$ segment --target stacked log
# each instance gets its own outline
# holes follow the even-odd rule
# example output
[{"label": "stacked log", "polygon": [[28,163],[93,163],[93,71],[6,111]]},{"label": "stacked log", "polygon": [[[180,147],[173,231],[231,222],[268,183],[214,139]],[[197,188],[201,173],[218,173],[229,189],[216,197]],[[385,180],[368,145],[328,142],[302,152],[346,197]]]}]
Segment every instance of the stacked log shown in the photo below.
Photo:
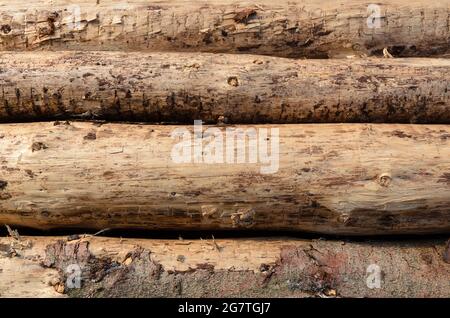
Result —
[{"label": "stacked log", "polygon": [[[450,297],[450,291],[450,260],[445,260],[446,244],[444,240],[424,240],[400,241],[395,244],[388,242],[356,242],[316,240],[304,240],[289,238],[219,239],[207,238],[200,240],[125,239],[78,236],[65,237],[21,237],[21,240],[2,238],[0,242],[0,265],[4,271],[0,273],[0,295],[4,297],[68,297],[179,297],[326,297]],[[80,287],[75,287],[80,278]],[[27,249],[20,246],[32,246]]]},{"label": "stacked log", "polygon": [[285,0],[275,2],[267,0],[251,1],[219,0],[208,1],[204,0],[194,1],[175,0],[152,3],[142,0],[115,1],[111,0],[88,1],[84,0],[61,0],[24,2],[20,0],[2,0],[0,50],[62,50],[73,49],[92,50],[209,52],[216,53],[248,53],[290,57],[326,58],[348,56],[383,55],[383,49],[387,48],[397,56],[420,56],[443,55],[450,53],[448,18],[450,11],[448,0],[430,2],[421,0],[377,1],[375,7],[372,0],[352,0],[343,2],[331,0],[307,0],[299,3]]},{"label": "stacked log", "polygon": [[71,52],[40,53],[42,52],[20,53],[0,53],[1,68],[0,83],[2,90],[0,97],[0,121],[59,119],[97,119],[183,123],[192,124],[194,120],[202,120],[207,123],[217,123],[222,116],[228,123],[333,123],[343,122],[450,123],[450,61],[445,59],[372,59],[297,60],[250,55],[163,53]]},{"label": "stacked log", "polygon": [[[2,156],[1,181],[1,207],[0,222],[41,229],[62,228],[126,228],[188,230],[243,229],[290,230],[349,235],[447,233],[450,229],[449,173],[450,169],[450,128],[446,125],[340,124],[258,126],[256,133],[272,140],[246,138],[243,143],[238,142],[237,134],[247,134],[253,128],[248,126],[222,127],[204,127],[202,133],[200,158],[196,158],[196,131],[185,129],[190,135],[186,158],[181,152],[179,162],[177,146],[185,140],[173,132],[186,126],[171,126],[51,122],[47,123],[5,124],[0,126]],[[258,156],[254,162],[248,160],[252,140],[258,143],[259,151],[268,150],[267,156]],[[238,153],[243,153],[246,160],[238,162]],[[234,147],[225,147],[230,140]]]},{"label": "stacked log", "polygon": [[[0,296],[91,297],[224,297],[231,296],[266,297],[449,297],[450,248],[446,238],[430,238],[425,235],[450,234],[450,51],[450,0],[429,3],[424,1],[351,0],[344,3],[328,0],[237,2],[233,0],[194,1],[156,1],[68,0],[36,1],[0,0],[0,225],[6,225],[8,237],[0,239]],[[200,233],[206,240],[98,237],[109,230],[131,233]],[[223,236],[264,235],[280,231],[285,235],[308,233],[327,236],[327,240],[261,237],[214,239],[213,232]],[[22,233],[61,233],[66,236],[20,236],[16,228]],[[414,240],[400,240],[392,235],[422,235]],[[73,265],[81,285],[73,286]],[[68,234],[89,231],[99,231],[94,235]],[[345,236],[351,241],[337,240],[336,235]]]}]

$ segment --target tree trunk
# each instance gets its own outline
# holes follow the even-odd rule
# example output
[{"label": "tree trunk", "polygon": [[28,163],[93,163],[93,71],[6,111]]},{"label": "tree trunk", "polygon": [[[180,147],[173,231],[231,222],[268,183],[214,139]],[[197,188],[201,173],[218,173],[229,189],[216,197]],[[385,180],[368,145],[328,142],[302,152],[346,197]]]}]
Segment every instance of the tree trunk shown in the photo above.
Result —
[{"label": "tree trunk", "polygon": [[369,0],[336,1],[332,0],[308,0],[297,3],[285,0],[275,2],[266,0],[238,2],[231,0],[197,1],[192,2],[180,0],[151,2],[141,0],[116,2],[111,0],[91,1],[57,0],[24,2],[20,0],[2,0],[0,4],[2,11],[0,22],[0,50],[62,49],[176,51],[194,51],[262,54],[289,57],[307,57],[318,58],[351,55],[381,55],[385,47],[396,56],[425,56],[449,53],[450,44],[448,40],[450,36],[449,19],[450,9],[448,0],[435,2],[399,0],[395,1],[379,0],[376,6]]},{"label": "tree trunk", "polygon": [[9,124],[0,125],[1,168],[0,173],[0,223],[44,229],[68,227],[87,228],[125,228],[190,230],[235,229],[289,230],[352,235],[448,233],[450,229],[450,126],[443,125],[343,124],[261,126],[253,127],[245,126],[211,127],[207,130],[188,126],[166,126],[57,122],[51,123]]},{"label": "tree trunk", "polygon": [[215,123],[221,120],[230,123],[276,123],[355,122],[450,123],[450,59],[408,59],[312,60],[308,61],[256,56],[173,53],[148,54],[142,53],[60,52],[56,53],[0,53],[1,62],[0,83],[2,90],[0,97],[0,121],[32,120],[50,118],[66,119],[72,118],[191,123],[196,119],[201,119],[208,123]]},{"label": "tree trunk", "polygon": [[355,242],[289,239],[285,238],[180,240],[140,239],[123,239],[76,236],[66,237],[44,237],[0,238],[0,295],[4,297],[171,297],[450,297],[450,264],[445,262],[446,245],[443,239],[389,243],[383,242]]}]

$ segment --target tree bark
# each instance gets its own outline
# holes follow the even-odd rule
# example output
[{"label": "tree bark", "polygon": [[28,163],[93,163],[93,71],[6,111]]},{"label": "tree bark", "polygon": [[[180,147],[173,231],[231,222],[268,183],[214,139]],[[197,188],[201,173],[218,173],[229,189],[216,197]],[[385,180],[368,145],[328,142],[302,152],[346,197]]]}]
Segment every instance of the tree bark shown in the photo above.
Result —
[{"label": "tree bark", "polygon": [[354,122],[450,123],[450,59],[413,59],[313,60],[309,61],[247,55],[227,55],[176,53],[147,54],[143,53],[60,52],[56,53],[31,52],[27,53],[1,53],[0,92],[0,121],[11,121],[76,118],[184,123],[191,123],[198,118],[210,124],[223,120],[229,123],[287,123]]},{"label": "tree bark", "polygon": [[450,229],[450,127],[445,125],[398,125],[390,124],[304,125],[211,127],[207,130],[185,126],[166,126],[54,122],[50,123],[6,124],[0,126],[1,167],[0,174],[0,223],[44,229],[71,227],[100,229],[109,228],[200,230],[227,229],[288,230],[353,235],[448,233]]},{"label": "tree bark", "polygon": [[[443,259],[447,248],[444,239],[403,241],[392,243],[378,241],[366,242],[355,242],[277,238],[178,240],[144,239],[125,239],[79,236],[73,235],[69,237],[38,237],[0,238],[0,295],[4,297],[218,297],[450,297],[450,265]],[[76,277],[81,278],[76,286]]]},{"label": "tree bark", "polygon": [[175,51],[194,51],[262,54],[289,57],[307,57],[318,58],[351,55],[381,55],[385,47],[395,56],[425,56],[449,53],[450,30],[448,20],[450,12],[448,0],[435,2],[398,0],[394,2],[385,0],[378,1],[374,10],[372,1],[364,0],[338,1],[307,0],[300,3],[284,0],[275,2],[266,0],[239,2],[231,0],[197,1],[193,2],[180,0],[151,2],[141,0],[116,2],[111,0],[91,1],[57,0],[24,2],[20,0],[2,0],[0,4],[2,9],[0,24],[0,50],[61,49]]}]

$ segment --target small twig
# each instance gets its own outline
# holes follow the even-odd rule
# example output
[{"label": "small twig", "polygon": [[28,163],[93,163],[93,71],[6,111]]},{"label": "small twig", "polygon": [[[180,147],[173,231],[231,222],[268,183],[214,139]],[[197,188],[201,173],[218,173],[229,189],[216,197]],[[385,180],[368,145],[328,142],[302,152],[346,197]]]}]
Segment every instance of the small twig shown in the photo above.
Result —
[{"label": "small twig", "polygon": [[111,230],[110,228],[105,228],[93,234],[87,234],[77,235],[79,234],[72,235],[68,237],[68,241],[78,240],[80,239],[97,236],[98,235],[104,232]]},{"label": "small twig", "polygon": [[106,228],[104,229],[103,229],[93,234],[85,234],[82,236],[83,238],[92,237],[96,236],[104,232],[111,230],[110,228]]},{"label": "small twig", "polygon": [[9,225],[4,224],[6,225],[5,226],[8,232],[9,236],[16,240],[20,242],[21,240],[21,238],[17,230],[12,230]]},{"label": "small twig", "polygon": [[92,236],[96,236],[104,232],[111,230],[110,228],[107,228],[103,229],[93,234]]},{"label": "small twig", "polygon": [[221,252],[221,248],[220,247],[216,242],[213,234],[212,237],[213,243],[215,247],[217,250],[217,251]]},{"label": "small twig", "polygon": [[21,249],[26,248],[30,248],[32,244],[31,243],[29,240],[23,241],[17,230],[13,230],[10,226],[5,224],[5,226],[7,230],[9,235],[13,240],[10,244],[12,249],[17,249],[15,248]]}]

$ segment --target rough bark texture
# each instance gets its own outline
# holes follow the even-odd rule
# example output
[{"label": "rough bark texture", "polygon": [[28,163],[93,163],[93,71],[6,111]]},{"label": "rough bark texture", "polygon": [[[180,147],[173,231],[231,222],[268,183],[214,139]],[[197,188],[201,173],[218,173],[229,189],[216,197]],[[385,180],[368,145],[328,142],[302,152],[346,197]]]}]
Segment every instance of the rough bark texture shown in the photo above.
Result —
[{"label": "rough bark texture", "polygon": [[[444,262],[445,240],[383,242],[356,242],[313,240],[301,240],[285,238],[183,240],[125,239],[73,236],[69,237],[23,237],[18,239],[0,238],[0,296],[68,297],[450,297],[450,264]],[[74,263],[80,267],[81,288],[72,288]],[[379,288],[374,284],[372,279],[379,280]]]},{"label": "rough bark texture", "polygon": [[[197,133],[191,140],[196,146],[203,144],[203,149],[188,163],[176,163],[171,157],[181,139],[172,135],[177,127],[188,134],[193,127],[55,122],[51,123],[9,124],[0,125],[1,168],[0,173],[0,223],[45,229],[66,227],[93,228],[191,229],[195,230],[218,229],[263,229],[296,230],[336,234],[356,235],[450,232],[450,127],[445,125],[343,124],[259,126],[254,133],[267,142],[277,144],[276,128],[279,128],[279,157],[272,144],[266,145],[258,141],[254,149],[275,151],[271,162],[258,155],[254,163],[250,163],[249,151],[250,139],[242,138],[252,130],[247,126],[229,126],[228,137],[223,126]],[[213,154],[220,137],[232,144],[212,163],[205,163]],[[234,152],[247,154],[243,163],[224,159]],[[231,134],[241,136],[242,143],[234,143]]]},{"label": "rough bark texture", "polygon": [[13,121],[55,118],[100,118],[115,120],[191,123],[198,118],[210,123],[215,123],[221,120],[230,123],[380,122],[450,123],[450,59],[377,59],[297,60],[247,55],[225,55],[186,53],[161,53],[157,54],[96,52],[64,52],[54,53],[33,52],[29,53],[0,53],[0,121]]},{"label": "rough bark texture", "polygon": [[379,20],[369,7],[374,1],[362,0],[339,1],[329,0],[308,0],[299,2],[282,0],[276,2],[267,0],[249,1],[220,0],[208,1],[154,1],[132,0],[118,2],[110,0],[64,0],[42,1],[2,0],[0,6],[2,12],[0,18],[0,50],[62,49],[85,49],[171,51],[196,51],[264,54],[291,57],[318,57],[343,56],[351,54],[362,55],[382,55],[382,50],[386,47],[396,56],[425,56],[448,53],[450,32],[449,21],[449,1],[400,0],[394,1],[381,0],[376,2],[380,7]]}]

